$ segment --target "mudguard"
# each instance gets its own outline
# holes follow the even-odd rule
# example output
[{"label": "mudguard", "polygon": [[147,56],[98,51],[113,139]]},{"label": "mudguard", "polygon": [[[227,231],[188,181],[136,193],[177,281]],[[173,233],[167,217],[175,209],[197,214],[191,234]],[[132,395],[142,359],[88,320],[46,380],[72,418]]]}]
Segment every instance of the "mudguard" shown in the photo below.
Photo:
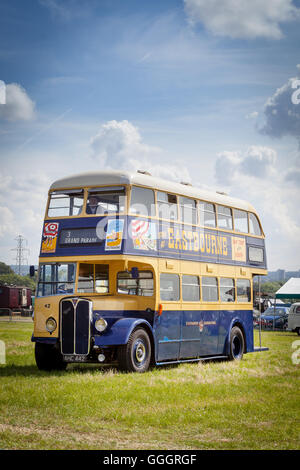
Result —
[{"label": "mudguard", "polygon": [[153,330],[150,324],[147,320],[139,318],[121,318],[114,323],[108,330],[108,331],[98,335],[95,335],[95,346],[100,346],[98,347],[107,346],[122,345],[127,344],[131,333],[138,326],[144,326],[146,330],[150,331],[153,338]]},{"label": "mudguard", "polygon": [[244,335],[245,341],[245,353],[252,352],[253,352],[254,348],[253,343],[253,331],[252,333],[252,337],[248,332],[252,330],[250,329],[248,324],[245,324],[245,320],[244,320],[238,316],[234,318],[233,318],[231,322],[225,342],[223,354],[228,355],[229,353],[230,342],[229,341],[231,330],[234,326],[238,326],[242,331]]},{"label": "mudguard", "polygon": [[39,337],[34,337],[34,336],[32,333],[31,342],[38,342],[48,344],[56,344],[59,340],[59,339],[55,337],[56,338]]}]

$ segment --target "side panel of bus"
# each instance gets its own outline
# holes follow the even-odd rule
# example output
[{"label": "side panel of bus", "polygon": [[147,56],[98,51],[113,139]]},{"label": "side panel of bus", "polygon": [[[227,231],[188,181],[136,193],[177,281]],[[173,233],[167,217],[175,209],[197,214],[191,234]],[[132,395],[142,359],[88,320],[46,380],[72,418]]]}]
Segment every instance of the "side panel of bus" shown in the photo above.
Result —
[{"label": "side panel of bus", "polygon": [[157,320],[155,328],[156,342],[157,351],[156,356],[156,362],[171,360],[181,360],[192,358],[219,355],[227,355],[229,350],[227,350],[230,332],[234,325],[239,326],[243,333],[245,341],[245,352],[249,352],[253,351],[253,322],[251,310],[227,310],[215,310],[211,311],[207,310],[187,310],[179,311],[173,310],[163,311],[163,313]]},{"label": "side panel of bus", "polygon": [[193,310],[189,311],[185,310],[182,313],[182,330],[180,352],[180,358],[193,357],[209,355],[214,355],[218,353],[218,347],[219,311],[217,310],[210,311],[205,309],[203,310]]},{"label": "side panel of bus", "polygon": [[162,313],[157,322],[155,330],[156,338],[157,352],[156,361],[185,359],[212,355],[221,354],[223,350],[219,351],[219,321],[220,311],[195,310],[187,311],[169,310]]}]

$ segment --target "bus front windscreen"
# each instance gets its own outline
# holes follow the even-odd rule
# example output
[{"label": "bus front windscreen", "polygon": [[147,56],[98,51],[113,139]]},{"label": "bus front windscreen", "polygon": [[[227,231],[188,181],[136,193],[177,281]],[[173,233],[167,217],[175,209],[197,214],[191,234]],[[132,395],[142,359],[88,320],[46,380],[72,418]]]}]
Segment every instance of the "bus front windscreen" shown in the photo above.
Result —
[{"label": "bus front windscreen", "polygon": [[65,264],[61,263],[50,263],[40,265],[37,292],[37,297],[65,294],[73,294],[75,285],[76,263],[69,263]]}]

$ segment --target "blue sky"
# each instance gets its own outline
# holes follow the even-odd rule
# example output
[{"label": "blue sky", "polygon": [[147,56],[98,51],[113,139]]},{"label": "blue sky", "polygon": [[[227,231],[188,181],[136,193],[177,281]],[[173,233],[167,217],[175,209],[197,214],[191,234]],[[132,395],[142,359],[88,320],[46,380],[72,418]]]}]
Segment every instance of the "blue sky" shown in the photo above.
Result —
[{"label": "blue sky", "polygon": [[87,169],[144,167],[154,174],[177,180],[183,177],[196,185],[221,190],[250,201],[260,213],[267,238],[269,268],[300,269],[299,165],[300,119],[300,103],[292,102],[293,82],[299,78],[300,2],[291,0],[253,1],[240,0],[238,10],[234,0],[168,0],[160,1],[58,0],[3,0],[0,4],[0,78],[6,87],[6,104],[0,104],[0,157],[1,161],[0,216],[0,259],[11,264],[15,237],[20,233],[28,239],[31,263],[37,262],[42,219],[48,187],[54,179]]}]

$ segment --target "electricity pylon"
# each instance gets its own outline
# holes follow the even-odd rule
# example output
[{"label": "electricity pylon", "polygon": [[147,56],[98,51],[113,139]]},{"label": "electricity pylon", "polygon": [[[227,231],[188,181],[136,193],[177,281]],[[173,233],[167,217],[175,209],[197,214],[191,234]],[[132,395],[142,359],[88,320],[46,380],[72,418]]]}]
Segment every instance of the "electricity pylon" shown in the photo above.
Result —
[{"label": "electricity pylon", "polygon": [[17,247],[10,250],[12,251],[16,251],[16,263],[18,271],[18,274],[21,275],[21,266],[25,264],[28,264],[28,260],[25,254],[29,254],[29,249],[24,246],[27,245],[27,241],[23,236],[19,235],[18,235],[15,240],[17,241]]}]

